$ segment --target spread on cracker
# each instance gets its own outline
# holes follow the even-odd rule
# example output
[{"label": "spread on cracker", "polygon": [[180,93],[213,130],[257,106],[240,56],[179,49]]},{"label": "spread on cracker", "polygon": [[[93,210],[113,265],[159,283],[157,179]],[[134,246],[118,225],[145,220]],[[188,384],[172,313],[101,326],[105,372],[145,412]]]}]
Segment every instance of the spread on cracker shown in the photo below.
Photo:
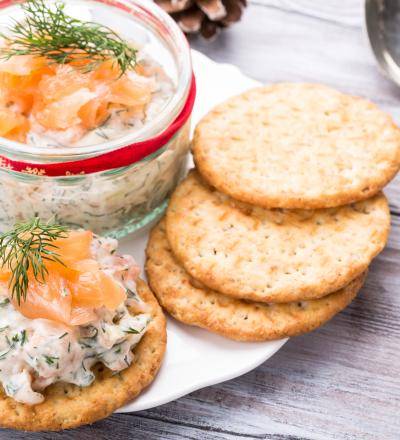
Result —
[{"label": "spread on cracker", "polygon": [[[140,270],[131,256],[116,253],[118,243],[115,239],[95,237],[90,231],[69,229],[54,223],[42,222],[38,217],[29,222],[16,225],[14,229],[0,236],[0,379],[6,395],[20,402],[30,405],[41,403],[45,398],[43,392],[48,386],[57,382],[64,382],[87,388],[95,379],[91,368],[99,362],[116,373],[129,367],[134,361],[133,349],[143,337],[152,318],[147,311],[146,305],[137,294],[136,283]],[[129,310],[131,305],[135,306],[136,314]]]}]

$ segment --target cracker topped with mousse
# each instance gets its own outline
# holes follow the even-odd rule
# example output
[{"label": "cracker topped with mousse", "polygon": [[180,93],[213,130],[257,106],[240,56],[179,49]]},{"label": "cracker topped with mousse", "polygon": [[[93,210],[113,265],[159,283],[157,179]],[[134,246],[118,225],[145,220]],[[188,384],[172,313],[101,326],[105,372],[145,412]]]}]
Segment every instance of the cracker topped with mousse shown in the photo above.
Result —
[{"label": "cracker topped with mousse", "polygon": [[0,236],[0,380],[3,390],[0,394],[0,422],[2,426],[30,430],[53,430],[69,428],[104,417],[131,399],[150,383],[158,370],[164,353],[166,341],[165,321],[159,306],[144,282],[139,279],[140,270],[131,255],[121,255],[116,252],[118,243],[115,239],[97,237],[89,231],[68,229],[55,223],[43,222],[37,217],[30,221],[16,225],[14,229]]}]

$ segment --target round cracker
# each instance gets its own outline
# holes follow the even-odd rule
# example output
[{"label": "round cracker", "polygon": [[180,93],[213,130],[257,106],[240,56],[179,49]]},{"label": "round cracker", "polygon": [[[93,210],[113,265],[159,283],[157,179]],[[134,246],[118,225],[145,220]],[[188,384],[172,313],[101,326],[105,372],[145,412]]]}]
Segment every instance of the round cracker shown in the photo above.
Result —
[{"label": "round cracker", "polygon": [[151,232],[146,252],[147,256],[146,269],[150,286],[163,307],[175,318],[183,323],[200,327],[232,339],[243,341],[261,341],[277,339],[297,335],[311,331],[328,321],[337,313],[347,306],[357,294],[365,279],[365,273],[358,277],[341,290],[319,299],[281,304],[273,304],[250,302],[229,297],[207,288],[194,280],[184,269],[174,257],[165,233],[164,221],[161,221]]},{"label": "round cracker", "polygon": [[77,427],[106,417],[134,398],[146,387],[151,383],[159,369],[166,348],[166,322],[162,311],[157,301],[145,282],[140,280],[138,284],[138,294],[149,307],[149,312],[153,317],[148,329],[139,343],[134,349],[135,359],[131,366],[118,374],[114,374],[101,364],[97,364],[93,369],[96,375],[95,381],[88,387],[81,387],[60,382],[50,386],[44,391],[45,401],[39,405],[31,406],[20,403],[5,395],[3,391],[0,392],[0,427],[34,431],[50,430],[54,431]]},{"label": "round cracker", "polygon": [[167,235],[173,251],[189,274],[213,290],[239,298],[265,302],[288,302],[322,297],[343,287],[366,270],[372,260],[383,248],[387,239],[390,223],[390,215],[386,198],[380,194],[368,200],[336,208],[316,210],[268,210],[238,202],[202,183],[197,173],[193,171],[174,192],[167,211],[166,222]]},{"label": "round cracker", "polygon": [[322,85],[281,83],[248,91],[221,104],[203,118],[196,128],[193,143],[193,152],[196,165],[205,179],[219,190],[239,200],[267,208],[295,208],[308,209],[333,207],[369,198],[378,192],[393,178],[400,168],[400,131],[389,116],[365,99],[346,95]]}]

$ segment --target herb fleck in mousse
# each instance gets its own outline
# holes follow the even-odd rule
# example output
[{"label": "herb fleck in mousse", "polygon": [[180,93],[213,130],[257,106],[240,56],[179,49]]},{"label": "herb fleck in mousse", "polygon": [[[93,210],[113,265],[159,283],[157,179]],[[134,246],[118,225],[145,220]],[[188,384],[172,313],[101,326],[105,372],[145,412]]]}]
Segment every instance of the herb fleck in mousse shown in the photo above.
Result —
[{"label": "herb fleck in mousse", "polygon": [[[148,326],[150,315],[146,313],[146,306],[136,294],[136,281],[140,270],[130,255],[116,255],[117,240],[96,237],[89,231],[68,229],[55,223],[43,222],[36,218],[31,221],[16,225],[14,229],[0,236],[0,380],[7,395],[22,403],[33,405],[44,401],[44,396],[40,392],[53,383],[61,381],[84,387],[90,385],[95,378],[90,369],[99,362],[117,373],[129,366],[133,360],[132,348],[140,341]],[[132,304],[138,313],[133,315],[127,310]]]},{"label": "herb fleck in mousse", "polygon": [[125,40],[112,29],[100,23],[86,22],[68,15],[64,3],[49,3],[42,0],[30,0],[20,6],[25,14],[23,19],[2,30],[0,38],[0,136],[15,141],[39,146],[66,147],[98,144],[123,136],[142,127],[171,97],[174,91],[172,82],[159,65],[146,53],[142,53],[130,42]]}]

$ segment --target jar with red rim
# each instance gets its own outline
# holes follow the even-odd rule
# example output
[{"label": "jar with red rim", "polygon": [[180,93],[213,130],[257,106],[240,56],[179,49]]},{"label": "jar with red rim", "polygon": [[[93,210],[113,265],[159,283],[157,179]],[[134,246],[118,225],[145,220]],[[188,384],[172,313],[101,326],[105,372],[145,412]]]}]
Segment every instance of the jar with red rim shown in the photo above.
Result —
[{"label": "jar with red rim", "polygon": [[[53,219],[70,227],[90,229],[95,232],[119,238],[144,226],[164,212],[168,198],[185,171],[189,145],[190,117],[195,97],[195,87],[189,47],[185,37],[172,19],[154,3],[143,0],[70,0],[65,5],[65,13],[82,21],[98,23],[110,29],[137,48],[138,65],[152,73],[152,99],[135,119],[101,126],[87,132],[79,141],[65,142],[63,136],[59,142],[53,130],[44,131],[45,135],[29,132],[25,141],[9,139],[4,134],[0,140],[0,231],[5,231],[18,222],[38,216],[44,220]],[[24,20],[24,12],[18,3],[0,2],[0,32],[10,27],[11,20]],[[0,90],[2,75],[10,73],[9,69],[3,69],[0,62]],[[19,81],[24,72],[13,72]],[[29,115],[30,124],[34,124],[38,120]],[[68,137],[72,127],[65,129]],[[49,110],[50,118],[55,115]],[[47,2],[55,7],[56,3]],[[124,123],[130,121],[129,127]]]}]

